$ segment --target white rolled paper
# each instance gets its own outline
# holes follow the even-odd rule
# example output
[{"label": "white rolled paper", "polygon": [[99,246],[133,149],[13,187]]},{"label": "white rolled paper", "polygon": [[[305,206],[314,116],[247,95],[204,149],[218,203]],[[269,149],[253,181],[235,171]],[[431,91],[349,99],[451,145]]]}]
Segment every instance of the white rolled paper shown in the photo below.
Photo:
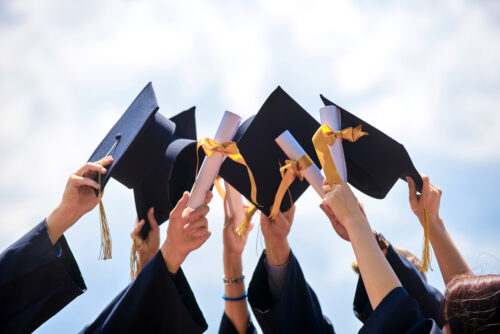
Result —
[{"label": "white rolled paper", "polygon": [[[203,204],[207,191],[209,190],[218,174],[225,157],[222,153],[216,152],[209,157],[205,157],[203,162],[196,177],[196,181],[191,192],[191,196],[188,202],[188,207],[195,209]],[[242,119],[240,116],[226,110],[213,140],[218,144],[221,144],[232,140],[237,131]]]},{"label": "white rolled paper", "polygon": [[[290,159],[296,161],[306,154],[306,153],[300,145],[288,130],[287,130],[276,138],[275,141],[289,158]],[[306,180],[310,183],[314,190],[323,198],[324,194],[322,188],[323,180],[324,178],[319,168],[313,163],[310,167],[302,171],[301,171]]]},{"label": "white rolled paper", "polygon": [[236,221],[236,226],[242,223],[246,215],[245,209],[242,196],[237,190],[228,183],[224,181],[226,193],[226,196],[228,203],[231,216],[235,217]]},{"label": "white rolled paper", "polygon": [[[339,175],[341,179],[344,183],[347,182],[347,174],[345,158],[342,143],[343,142],[337,139],[332,146],[328,146]],[[340,113],[336,106],[331,105],[320,108],[320,119],[322,124],[329,126],[332,130],[337,131],[341,131],[341,126]]]}]

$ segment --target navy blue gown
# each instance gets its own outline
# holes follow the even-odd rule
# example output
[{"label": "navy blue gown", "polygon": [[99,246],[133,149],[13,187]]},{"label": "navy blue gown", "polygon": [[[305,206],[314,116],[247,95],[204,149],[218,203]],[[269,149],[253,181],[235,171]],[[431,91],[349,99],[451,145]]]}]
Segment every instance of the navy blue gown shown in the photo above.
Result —
[{"label": "navy blue gown", "polygon": [[[424,317],[433,319],[441,328],[444,324],[441,307],[443,296],[440,291],[428,284],[424,279],[416,267],[404,256],[396,252],[391,245],[387,250],[386,258],[405,289],[410,296],[415,299]],[[354,313],[358,319],[364,323],[373,311],[365,289],[364,284],[360,274],[358,281],[353,304]]]},{"label": "navy blue gown", "polygon": [[81,333],[203,333],[208,326],[181,268],[176,274],[169,273],[160,250],[153,259],[145,266],[136,279],[120,292],[102,312],[93,323],[84,328]]},{"label": "navy blue gown", "polygon": [[51,244],[45,219],[25,235],[0,254],[0,333],[27,333],[33,331],[87,289],[76,262],[64,236],[59,239],[55,245]]},{"label": "navy blue gown", "polygon": [[373,312],[369,315],[359,333],[362,334],[379,334],[394,333],[417,334],[436,334],[443,333],[434,320],[424,317],[416,300],[409,296],[404,287],[399,287],[392,290],[381,302]]},{"label": "navy blue gown", "polygon": [[291,251],[286,281],[279,301],[274,302],[269,289],[267,268],[265,262],[265,253],[263,253],[258,263],[249,286],[248,295],[248,299],[253,312],[263,332],[266,333],[334,333],[334,329],[330,320],[323,316],[319,302],[316,295],[305,279],[299,264],[293,253]]},{"label": "navy blue gown", "polygon": [[[238,334],[237,330],[236,329],[231,321],[224,312],[222,319],[221,320],[221,321],[219,329],[219,334]],[[249,320],[249,323],[246,332],[246,334],[257,334],[257,332],[251,320]]]}]

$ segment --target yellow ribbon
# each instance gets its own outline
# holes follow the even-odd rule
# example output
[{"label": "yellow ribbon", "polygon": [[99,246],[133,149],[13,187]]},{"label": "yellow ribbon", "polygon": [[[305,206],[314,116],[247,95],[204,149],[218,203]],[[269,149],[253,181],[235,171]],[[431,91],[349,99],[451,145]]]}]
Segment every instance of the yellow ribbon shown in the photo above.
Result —
[{"label": "yellow ribbon", "polygon": [[314,135],[312,139],[318,158],[319,159],[327,181],[330,187],[334,184],[343,184],[343,182],[339,175],[331,154],[329,148],[331,146],[338,140],[342,141],[343,139],[354,142],[363,136],[368,135],[368,133],[362,131],[362,126],[361,124],[354,128],[349,127],[339,131],[333,131],[328,125],[321,125]]},{"label": "yellow ribbon", "polygon": [[290,160],[285,160],[286,164],[280,168],[280,172],[282,177],[280,184],[276,193],[271,213],[270,212],[269,218],[273,219],[277,217],[280,209],[281,203],[286,192],[297,176],[302,182],[303,178],[302,171],[306,169],[311,166],[313,162],[310,157],[306,154],[305,154],[296,161]]},{"label": "yellow ribbon", "polygon": [[244,219],[236,229],[236,232],[239,236],[244,237],[247,233],[249,227],[253,216],[256,212],[257,211],[257,207],[253,205],[250,206],[250,207],[246,209],[247,213]]},{"label": "yellow ribbon", "polygon": [[[197,146],[197,152],[201,146],[208,158],[209,157],[216,152],[220,153],[238,163],[246,167],[248,172],[249,178],[251,185],[251,199],[254,203],[258,204],[257,199],[257,189],[254,177],[249,167],[240,152],[235,142],[227,142],[220,144],[218,144],[213,140],[209,138],[203,138],[198,141]],[[199,162],[199,158],[197,153],[197,159],[196,175],[198,174]],[[196,186],[196,179],[195,184]]]}]

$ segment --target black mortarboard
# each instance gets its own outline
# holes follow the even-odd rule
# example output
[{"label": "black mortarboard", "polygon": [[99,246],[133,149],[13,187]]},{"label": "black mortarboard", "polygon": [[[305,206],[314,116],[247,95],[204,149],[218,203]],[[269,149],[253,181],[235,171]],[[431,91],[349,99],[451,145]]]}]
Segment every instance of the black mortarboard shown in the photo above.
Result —
[{"label": "black mortarboard", "polygon": [[347,170],[348,182],[362,192],[372,197],[380,199],[384,198],[399,178],[406,181],[406,176],[410,176],[415,180],[418,190],[421,191],[423,183],[420,175],[414,166],[407,151],[404,146],[364,121],[320,95],[321,98],[325,105],[333,105],[337,107],[340,112],[341,128],[354,127],[362,124],[362,130],[368,133],[370,136],[365,136],[353,143],[346,140],[342,142],[345,158]]},{"label": "black mortarboard", "polygon": [[[282,150],[276,143],[274,139],[288,129],[313,161],[319,165],[311,139],[320,124],[310,115],[280,87],[277,87],[264,103],[257,114],[244,122],[238,130],[234,139],[242,155],[252,171],[257,185],[257,201],[262,207],[256,206],[268,216],[276,193],[282,178],[279,170],[288,158]],[[220,169],[220,176],[229,183],[249,200],[251,190],[246,168],[227,158]],[[289,188],[292,199],[295,202],[309,186],[308,182],[296,179]],[[289,200],[283,199],[280,210],[285,212],[291,205]]]},{"label": "black mortarboard", "polygon": [[[179,114],[170,119],[157,112],[159,108],[152,85],[148,83],[109,132],[88,161],[96,161],[108,155],[114,156],[114,163],[108,167],[108,172],[101,177],[101,184],[102,190],[111,176],[129,188],[134,189],[134,194],[137,212],[139,219],[146,219],[147,211],[151,206],[155,206],[155,216],[159,225],[168,219],[168,215],[172,207],[182,195],[183,191],[190,189],[194,180],[196,161],[195,149],[196,145],[196,131],[194,111],[194,107]],[[142,231],[142,237],[146,236],[149,229],[149,224],[145,224]]]}]

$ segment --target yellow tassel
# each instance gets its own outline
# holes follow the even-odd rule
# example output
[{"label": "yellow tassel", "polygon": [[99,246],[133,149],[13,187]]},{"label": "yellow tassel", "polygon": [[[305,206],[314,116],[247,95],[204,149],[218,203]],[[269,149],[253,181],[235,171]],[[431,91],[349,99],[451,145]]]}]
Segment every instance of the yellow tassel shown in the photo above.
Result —
[{"label": "yellow tassel", "polygon": [[130,261],[130,281],[133,281],[137,276],[138,272],[137,255],[137,251],[135,242],[133,240],[132,248],[131,246]]},{"label": "yellow tassel", "polygon": [[419,271],[422,272],[427,272],[429,269],[432,270],[431,263],[430,245],[429,230],[429,225],[427,209],[425,207],[424,210],[424,238],[423,243],[422,260],[420,268],[419,266]]},{"label": "yellow tassel", "polygon": [[[100,189],[99,190],[98,198],[99,202],[99,211],[101,230],[101,248],[100,253],[99,260],[104,260],[111,259],[112,256],[111,251],[111,242],[110,233],[107,221],[106,215],[102,201],[102,193]],[[101,175],[99,172],[98,181],[101,185]]]},{"label": "yellow tassel", "polygon": [[250,226],[253,215],[255,214],[257,210],[256,206],[251,205],[253,206],[248,210],[247,214],[244,219],[241,223],[236,229],[236,233],[240,236],[242,237],[246,235],[248,231],[249,226]]}]

